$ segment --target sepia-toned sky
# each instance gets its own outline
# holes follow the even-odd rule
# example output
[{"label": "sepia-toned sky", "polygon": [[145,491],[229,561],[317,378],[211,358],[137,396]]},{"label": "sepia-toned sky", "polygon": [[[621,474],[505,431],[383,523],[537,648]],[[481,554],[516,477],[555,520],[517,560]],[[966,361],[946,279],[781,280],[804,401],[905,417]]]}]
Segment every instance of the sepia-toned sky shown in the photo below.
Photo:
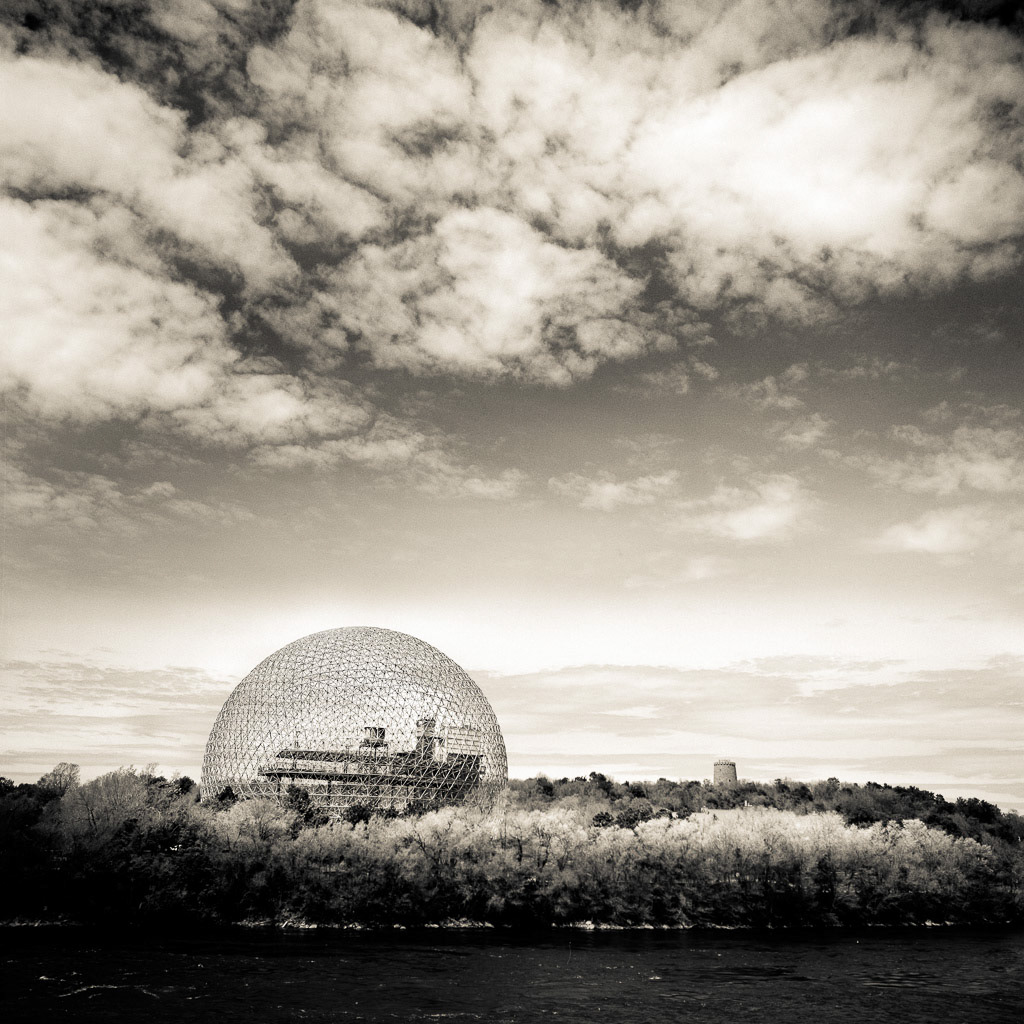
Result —
[{"label": "sepia-toned sky", "polygon": [[734,757],[742,778],[877,780],[1024,807],[1024,43],[1014,4],[798,0],[706,0],[690,3],[271,0],[9,0],[0,27],[0,383],[6,397],[1,774],[32,781],[62,759],[79,763],[86,777],[129,763],[198,776],[204,741],[221,702],[252,666],[290,640],[326,627],[373,624],[409,632],[441,648],[479,681],[502,722],[513,775],[609,773],[619,778],[708,778],[715,757]]}]

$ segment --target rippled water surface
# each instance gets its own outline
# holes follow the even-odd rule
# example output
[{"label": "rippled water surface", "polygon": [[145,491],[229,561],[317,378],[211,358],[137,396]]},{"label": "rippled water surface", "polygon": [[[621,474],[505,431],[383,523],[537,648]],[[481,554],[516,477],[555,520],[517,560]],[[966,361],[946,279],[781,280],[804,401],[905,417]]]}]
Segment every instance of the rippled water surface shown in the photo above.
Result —
[{"label": "rippled water surface", "polygon": [[375,934],[252,936],[211,939],[101,937],[91,933],[18,929],[3,932],[1,1016],[7,1021],[235,1022],[472,1021],[514,1022],[607,1020],[611,1022],[702,1021],[714,1024],[809,1022],[1024,1022],[1024,932],[884,932],[837,936],[751,935],[674,933],[560,933],[551,936],[514,938],[492,933]]}]

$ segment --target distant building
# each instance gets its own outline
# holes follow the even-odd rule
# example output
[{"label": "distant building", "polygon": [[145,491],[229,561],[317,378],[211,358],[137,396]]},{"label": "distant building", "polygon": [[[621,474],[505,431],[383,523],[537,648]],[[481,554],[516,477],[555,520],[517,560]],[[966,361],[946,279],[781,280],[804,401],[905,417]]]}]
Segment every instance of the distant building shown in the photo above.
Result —
[{"label": "distant building", "polygon": [[737,775],[736,764],[733,760],[720,759],[715,761],[714,766],[714,775],[713,780],[715,785],[735,785],[737,782]]}]

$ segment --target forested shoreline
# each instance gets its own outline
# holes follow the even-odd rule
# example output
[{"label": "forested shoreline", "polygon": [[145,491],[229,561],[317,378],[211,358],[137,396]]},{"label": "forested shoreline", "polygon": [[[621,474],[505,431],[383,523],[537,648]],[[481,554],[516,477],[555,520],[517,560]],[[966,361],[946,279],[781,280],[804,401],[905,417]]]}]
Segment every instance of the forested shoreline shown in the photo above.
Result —
[{"label": "forested shoreline", "polygon": [[1024,819],[981,800],[947,800],[918,788],[782,780],[717,787],[706,782],[615,782],[595,772],[586,778],[517,780],[489,806],[414,808],[400,815],[353,806],[344,821],[327,823],[301,790],[291,790],[284,806],[264,800],[237,801],[230,792],[201,804],[193,781],[128,768],[79,785],[75,766],[62,765],[32,785],[0,780],[0,920],[194,928],[247,924],[349,927],[424,927],[463,922],[500,927],[848,927],[892,925],[1024,923]]}]

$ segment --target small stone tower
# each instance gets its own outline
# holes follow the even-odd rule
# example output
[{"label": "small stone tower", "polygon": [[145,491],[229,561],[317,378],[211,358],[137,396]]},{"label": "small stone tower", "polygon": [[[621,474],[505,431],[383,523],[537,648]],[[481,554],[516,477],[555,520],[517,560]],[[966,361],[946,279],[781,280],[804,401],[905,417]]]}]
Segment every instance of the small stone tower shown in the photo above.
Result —
[{"label": "small stone tower", "polygon": [[737,782],[737,776],[736,765],[734,761],[723,759],[717,759],[714,764],[714,773],[713,780],[715,785],[735,785]]}]

